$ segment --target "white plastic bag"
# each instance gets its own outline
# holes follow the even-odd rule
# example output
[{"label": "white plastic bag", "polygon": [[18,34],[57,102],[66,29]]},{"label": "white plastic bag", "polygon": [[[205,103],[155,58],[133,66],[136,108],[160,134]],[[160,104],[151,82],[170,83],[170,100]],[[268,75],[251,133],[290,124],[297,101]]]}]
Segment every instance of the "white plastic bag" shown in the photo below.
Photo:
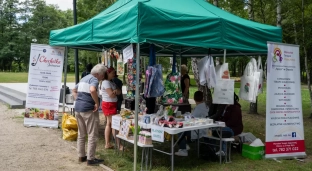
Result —
[{"label": "white plastic bag", "polygon": [[217,79],[214,65],[213,58],[214,57],[210,56],[208,62],[209,63],[208,66],[208,74],[207,72],[206,77],[208,77],[208,85],[207,83],[208,88],[212,88],[216,87],[217,81]]},{"label": "white plastic bag", "polygon": [[241,84],[240,88],[239,97],[242,99],[250,102],[253,101],[254,97],[255,83],[254,71],[252,62],[249,62],[246,67],[244,71],[244,74],[241,78]]},{"label": "white plastic bag", "polygon": [[234,80],[228,79],[219,79],[218,81],[217,79],[217,84],[215,88],[214,89],[213,100],[213,104],[234,104]]},{"label": "white plastic bag", "polygon": [[208,56],[205,57],[198,61],[198,65],[199,81],[200,85],[204,86],[207,82],[206,80],[206,76],[205,76],[207,71],[205,73],[206,68],[207,70],[208,61]]}]

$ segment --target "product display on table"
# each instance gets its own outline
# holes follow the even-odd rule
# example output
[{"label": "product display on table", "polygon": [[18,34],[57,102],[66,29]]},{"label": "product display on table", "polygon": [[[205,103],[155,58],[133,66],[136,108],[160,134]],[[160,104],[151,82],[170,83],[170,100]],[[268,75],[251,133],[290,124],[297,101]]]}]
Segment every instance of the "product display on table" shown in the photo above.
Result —
[{"label": "product display on table", "polygon": [[131,123],[132,125],[132,120],[126,119],[127,120],[122,120],[121,123],[119,131],[119,135],[120,135],[127,138],[129,137],[130,129]]},{"label": "product display on table", "polygon": [[152,143],[151,132],[145,131],[140,131],[139,134],[139,142],[146,145],[152,145]]},{"label": "product display on table", "polygon": [[123,119],[126,119],[124,118],[129,119],[133,119],[134,118],[133,115],[134,115],[132,111],[130,110],[125,109],[121,109],[120,114]]}]

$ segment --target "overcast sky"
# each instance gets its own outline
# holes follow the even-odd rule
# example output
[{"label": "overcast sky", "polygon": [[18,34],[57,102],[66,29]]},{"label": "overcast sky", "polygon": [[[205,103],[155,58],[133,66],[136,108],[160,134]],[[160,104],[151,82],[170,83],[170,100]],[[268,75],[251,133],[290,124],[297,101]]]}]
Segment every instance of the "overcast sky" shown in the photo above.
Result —
[{"label": "overcast sky", "polygon": [[61,10],[73,9],[73,0],[46,0],[46,3],[49,4],[53,4],[58,5]]}]

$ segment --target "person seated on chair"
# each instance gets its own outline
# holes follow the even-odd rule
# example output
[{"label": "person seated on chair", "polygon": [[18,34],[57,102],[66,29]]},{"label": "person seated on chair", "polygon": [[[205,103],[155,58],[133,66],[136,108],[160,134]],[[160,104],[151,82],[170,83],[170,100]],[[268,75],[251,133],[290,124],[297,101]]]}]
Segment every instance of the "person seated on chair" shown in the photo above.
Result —
[{"label": "person seated on chair", "polygon": [[[199,91],[196,91],[194,95],[194,98],[196,105],[192,113],[192,116],[196,118],[205,118],[207,115],[209,111],[209,109],[206,105],[203,99],[203,92]],[[178,135],[182,137],[181,138],[178,144],[179,144],[179,151],[175,153],[175,155],[180,156],[188,156],[188,151],[190,148],[187,144],[186,136],[187,137],[191,137],[191,131],[187,131],[180,134]],[[205,130],[200,130],[199,134],[203,134],[201,133]],[[190,141],[190,139],[187,140]]]},{"label": "person seated on chair", "polygon": [[[223,113],[218,120],[224,122],[225,122],[226,127],[222,128],[222,138],[229,138],[238,135],[242,133],[243,129],[242,115],[241,106],[239,103],[239,98],[234,92],[234,104],[232,105],[226,105],[225,109]],[[212,136],[219,137],[219,135],[218,131],[214,131]],[[225,144],[223,144],[222,147],[222,155],[224,154],[225,150]],[[220,152],[217,153],[220,154]]]}]

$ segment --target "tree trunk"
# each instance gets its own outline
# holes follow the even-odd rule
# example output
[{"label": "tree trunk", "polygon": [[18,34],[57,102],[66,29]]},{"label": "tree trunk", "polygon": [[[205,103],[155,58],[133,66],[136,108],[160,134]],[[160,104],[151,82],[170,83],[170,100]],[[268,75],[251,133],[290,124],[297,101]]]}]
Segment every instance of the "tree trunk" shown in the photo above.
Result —
[{"label": "tree trunk", "polygon": [[277,0],[277,9],[276,7],[277,11],[277,27],[281,27],[282,18],[281,15],[281,0]]},{"label": "tree trunk", "polygon": [[213,0],[213,4],[218,7],[218,0]]},{"label": "tree trunk", "polygon": [[255,21],[254,20],[254,13],[253,4],[253,0],[249,0],[247,3],[248,13],[249,20]]},{"label": "tree trunk", "polygon": [[310,98],[310,105],[311,111],[310,118],[312,118],[312,94],[310,78],[310,71],[308,67],[308,59],[305,41],[305,28],[304,11],[304,1],[302,0],[302,10],[301,8],[302,16],[302,41],[304,53],[304,58],[306,73],[306,75],[308,87]]}]

